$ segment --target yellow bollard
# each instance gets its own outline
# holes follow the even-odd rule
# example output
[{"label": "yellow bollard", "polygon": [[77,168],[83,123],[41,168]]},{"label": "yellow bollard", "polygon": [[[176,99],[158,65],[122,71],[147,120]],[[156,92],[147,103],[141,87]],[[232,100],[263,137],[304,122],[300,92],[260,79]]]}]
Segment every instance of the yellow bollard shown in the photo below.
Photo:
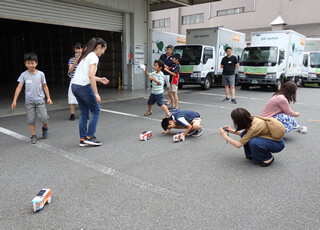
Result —
[{"label": "yellow bollard", "polygon": [[121,74],[119,71],[119,77],[118,90],[122,90],[121,78]]}]

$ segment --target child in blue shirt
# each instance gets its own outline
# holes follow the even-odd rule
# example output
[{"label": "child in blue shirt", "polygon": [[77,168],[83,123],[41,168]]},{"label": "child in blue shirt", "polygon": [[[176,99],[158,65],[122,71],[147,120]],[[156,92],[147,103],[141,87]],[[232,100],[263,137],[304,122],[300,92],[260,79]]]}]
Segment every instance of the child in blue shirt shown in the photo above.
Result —
[{"label": "child in blue shirt", "polygon": [[184,131],[184,136],[189,136],[198,137],[202,135],[201,123],[201,119],[200,115],[196,112],[188,110],[182,110],[172,114],[170,117],[167,117],[163,118],[161,125],[162,127],[165,131],[160,132],[163,134],[169,134],[171,129],[175,128],[178,129],[186,129],[185,133]]},{"label": "child in blue shirt", "polygon": [[161,71],[164,66],[164,62],[160,60],[156,60],[154,63],[154,69],[155,71],[149,74],[146,67],[145,71],[145,75],[149,78],[148,79],[152,81],[152,86],[151,93],[148,100],[148,110],[144,115],[144,116],[148,116],[152,114],[152,106],[156,101],[159,107],[160,106],[166,114],[167,116],[170,115],[168,108],[164,105],[163,100],[163,96],[164,88],[163,90],[164,84],[164,75],[162,71]]}]

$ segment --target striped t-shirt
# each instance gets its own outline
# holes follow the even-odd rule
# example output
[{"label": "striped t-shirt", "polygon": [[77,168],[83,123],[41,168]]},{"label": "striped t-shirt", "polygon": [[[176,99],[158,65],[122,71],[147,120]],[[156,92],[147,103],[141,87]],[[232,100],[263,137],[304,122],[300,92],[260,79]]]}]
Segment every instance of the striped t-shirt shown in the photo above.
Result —
[{"label": "striped t-shirt", "polygon": [[[73,78],[77,67],[79,65],[77,64],[76,64],[74,69],[72,73],[69,73],[68,71],[68,76],[71,78]],[[73,57],[69,59],[68,66],[71,65],[73,65],[75,58],[76,57]]]},{"label": "striped t-shirt", "polygon": [[156,95],[163,94],[164,92],[164,87],[163,89],[164,83],[164,76],[163,72],[159,71],[161,72],[157,73],[155,71],[151,73],[149,73],[149,76],[153,77],[156,80],[161,84],[159,85],[154,81],[152,81],[152,86],[151,93]]}]

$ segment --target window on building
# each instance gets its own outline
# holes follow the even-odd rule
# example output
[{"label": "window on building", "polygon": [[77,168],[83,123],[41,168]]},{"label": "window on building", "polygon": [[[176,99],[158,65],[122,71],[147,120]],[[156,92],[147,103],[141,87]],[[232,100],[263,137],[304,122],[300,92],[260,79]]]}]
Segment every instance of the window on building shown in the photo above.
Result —
[{"label": "window on building", "polygon": [[160,20],[159,27],[161,28],[165,27],[164,19],[160,19],[159,22]]},{"label": "window on building", "polygon": [[217,16],[221,16],[235,14],[244,13],[245,11],[245,7],[240,7],[238,8],[234,8],[230,9],[222,10],[217,11]]},{"label": "window on building", "polygon": [[192,24],[203,23],[204,21],[204,13],[200,13],[202,14],[197,14],[182,16],[182,25]]},{"label": "window on building", "polygon": [[166,19],[165,20],[165,27],[170,27],[170,19],[168,18]]},{"label": "window on building", "polygon": [[170,18],[166,18],[166,19],[153,20],[152,23],[153,28],[159,28],[170,27]]}]

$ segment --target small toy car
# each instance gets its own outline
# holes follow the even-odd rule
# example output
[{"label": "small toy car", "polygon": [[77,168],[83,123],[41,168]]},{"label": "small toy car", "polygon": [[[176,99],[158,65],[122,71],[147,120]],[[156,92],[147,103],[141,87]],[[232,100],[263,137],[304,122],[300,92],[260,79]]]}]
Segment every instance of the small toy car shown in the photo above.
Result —
[{"label": "small toy car", "polygon": [[306,134],[307,132],[307,127],[305,126],[300,126],[299,125],[298,130],[301,134]]},{"label": "small toy car", "polygon": [[145,131],[141,133],[140,136],[140,140],[143,141],[149,140],[152,136],[152,131]]},{"label": "small toy car", "polygon": [[51,189],[42,189],[32,201],[33,205],[33,208],[34,212],[38,211],[42,209],[46,203],[51,203]]},{"label": "small toy car", "polygon": [[184,133],[180,132],[181,133],[178,133],[174,135],[173,136],[173,141],[176,142],[184,141],[185,139]]}]

